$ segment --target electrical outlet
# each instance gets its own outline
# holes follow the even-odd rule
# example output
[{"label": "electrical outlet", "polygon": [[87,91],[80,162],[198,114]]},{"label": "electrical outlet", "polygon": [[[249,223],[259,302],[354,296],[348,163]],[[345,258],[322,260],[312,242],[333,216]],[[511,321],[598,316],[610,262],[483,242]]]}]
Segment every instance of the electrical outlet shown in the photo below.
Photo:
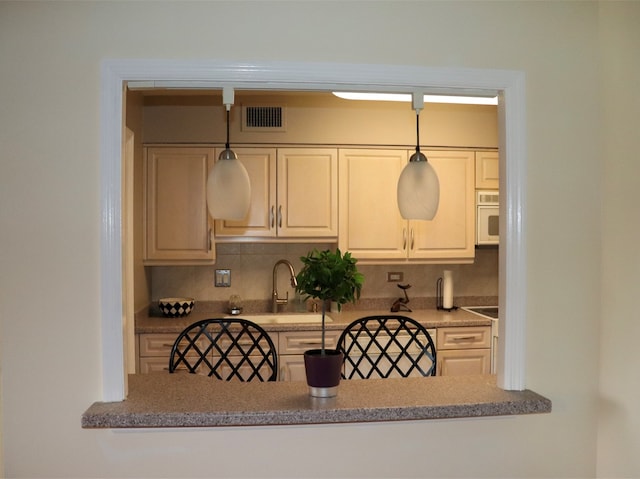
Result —
[{"label": "electrical outlet", "polygon": [[403,273],[401,272],[388,272],[387,275],[387,282],[399,282],[403,281]]},{"label": "electrical outlet", "polygon": [[215,269],[215,279],[214,281],[215,287],[231,287],[231,271],[228,269]]}]

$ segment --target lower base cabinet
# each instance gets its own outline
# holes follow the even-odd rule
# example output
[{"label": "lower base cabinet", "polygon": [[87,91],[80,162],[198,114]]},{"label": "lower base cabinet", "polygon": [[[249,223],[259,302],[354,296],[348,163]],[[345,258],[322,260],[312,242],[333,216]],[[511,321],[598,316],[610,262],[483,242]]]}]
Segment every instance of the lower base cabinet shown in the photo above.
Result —
[{"label": "lower base cabinet", "polygon": [[[278,380],[283,381],[306,381],[304,362],[304,352],[310,349],[317,349],[321,347],[321,331],[292,331],[276,333],[271,333],[271,337],[278,351],[278,361],[279,365]],[[137,335],[137,359],[136,372],[143,374],[161,371],[168,371],[169,358],[172,346],[178,335],[177,333],[146,333]],[[336,347],[340,331],[326,331],[325,342],[326,348],[332,349]]]},{"label": "lower base cabinet", "polygon": [[474,326],[472,327],[446,327],[437,329],[437,375],[446,376],[491,374],[491,326]]},{"label": "lower base cabinet", "polygon": [[[437,376],[491,374],[491,326],[473,326],[471,327],[445,327],[430,331],[436,344],[437,356]],[[304,351],[321,348],[321,331],[287,331],[270,333],[278,352],[278,360],[279,366],[278,381],[305,381]],[[168,371],[169,356],[173,343],[177,337],[177,333],[146,333],[137,335],[137,360],[136,371],[141,374],[159,371]],[[335,349],[341,330],[330,330],[326,331],[325,348]]]},{"label": "lower base cabinet", "polygon": [[138,363],[136,369],[136,373],[143,373],[143,374],[160,371],[168,371],[169,359],[173,344],[178,335],[175,333],[151,333],[147,334],[138,334],[137,343],[138,355],[137,353]]}]

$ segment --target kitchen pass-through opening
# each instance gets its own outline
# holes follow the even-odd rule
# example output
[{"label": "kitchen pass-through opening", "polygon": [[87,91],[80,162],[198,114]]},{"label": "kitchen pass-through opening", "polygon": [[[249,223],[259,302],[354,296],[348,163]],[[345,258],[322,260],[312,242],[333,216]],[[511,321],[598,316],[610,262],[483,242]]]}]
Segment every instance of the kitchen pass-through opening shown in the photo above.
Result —
[{"label": "kitchen pass-through opening", "polygon": [[[404,91],[419,88],[436,91],[449,90],[479,91],[480,84],[482,92],[492,91],[499,94],[499,119],[501,163],[500,190],[505,192],[502,198],[501,211],[511,211],[511,217],[501,222],[501,238],[505,238],[506,248],[500,248],[499,293],[501,310],[509,317],[509,326],[500,325],[502,343],[497,384],[504,389],[524,390],[524,368],[525,276],[523,191],[525,187],[524,77],[520,72],[481,70],[476,71],[420,67],[343,65],[335,64],[261,64],[250,67],[212,61],[125,61],[111,60],[103,62],[102,72],[101,121],[102,249],[102,293],[103,391],[105,401],[119,401],[125,397],[126,383],[124,375],[124,339],[122,333],[123,275],[120,267],[122,255],[122,212],[119,200],[122,193],[122,178],[121,174],[123,83],[142,77],[154,77],[159,86],[170,84],[188,87],[190,79],[209,88],[220,88],[225,84],[234,84],[235,88],[328,91],[339,83],[342,89]],[[506,284],[513,285],[507,293]]]}]

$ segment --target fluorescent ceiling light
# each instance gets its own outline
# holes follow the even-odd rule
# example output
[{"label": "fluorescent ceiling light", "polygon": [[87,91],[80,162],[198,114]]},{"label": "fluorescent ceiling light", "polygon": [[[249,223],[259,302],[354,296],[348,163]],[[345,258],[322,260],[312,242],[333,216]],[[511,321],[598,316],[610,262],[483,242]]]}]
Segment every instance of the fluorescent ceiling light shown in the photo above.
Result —
[{"label": "fluorescent ceiling light", "polygon": [[[473,104],[478,105],[497,105],[498,101],[497,96],[493,97],[471,96],[439,95],[424,95],[424,102],[433,103]],[[412,94],[384,93],[356,92],[333,92],[334,95],[340,98],[350,100],[394,101],[407,102],[412,101]]]}]

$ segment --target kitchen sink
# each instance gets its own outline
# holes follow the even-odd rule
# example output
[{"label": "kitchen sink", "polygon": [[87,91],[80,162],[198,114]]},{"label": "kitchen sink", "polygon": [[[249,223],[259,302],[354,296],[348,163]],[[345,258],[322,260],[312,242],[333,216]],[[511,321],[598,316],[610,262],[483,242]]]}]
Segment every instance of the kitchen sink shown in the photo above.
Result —
[{"label": "kitchen sink", "polygon": [[[302,313],[298,314],[294,313],[273,313],[271,314],[241,314],[235,317],[252,321],[259,325],[278,324],[321,324],[322,320],[322,315],[319,313]],[[332,318],[329,315],[325,314],[325,322],[328,323],[332,322]]]}]

